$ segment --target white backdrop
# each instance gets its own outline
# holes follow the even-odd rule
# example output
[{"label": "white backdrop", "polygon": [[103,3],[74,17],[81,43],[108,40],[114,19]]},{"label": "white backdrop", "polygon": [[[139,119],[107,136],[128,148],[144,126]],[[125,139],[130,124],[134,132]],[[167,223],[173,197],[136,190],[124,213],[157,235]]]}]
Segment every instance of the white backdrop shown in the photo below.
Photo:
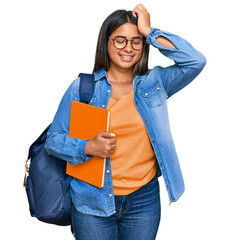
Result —
[{"label": "white backdrop", "polygon": [[[52,120],[62,96],[69,85],[77,77],[79,72],[91,72],[93,67],[97,37],[101,24],[110,13],[120,8],[132,10],[140,1],[129,1],[120,0],[112,1],[98,1],[22,0],[9,0],[0,2],[0,89],[1,167],[0,182],[1,186],[0,213],[2,221],[0,235],[2,239],[47,239],[64,240],[73,239],[69,227],[61,227],[49,225],[30,217],[26,195],[22,185],[24,173],[24,163],[26,159],[29,146]],[[186,39],[206,56],[207,64],[204,70],[191,84],[171,98],[168,103],[171,127],[186,185],[186,191],[179,201],[170,205],[162,178],[160,178],[161,192],[162,216],[157,240],[230,239],[229,224],[230,207],[229,180],[229,137],[230,133],[229,94],[230,81],[229,72],[229,23],[227,1],[197,0],[190,1],[176,0],[147,1],[141,0],[151,14],[151,26],[159,28],[180,35]],[[166,66],[173,63],[151,46],[149,68],[158,65]]]}]

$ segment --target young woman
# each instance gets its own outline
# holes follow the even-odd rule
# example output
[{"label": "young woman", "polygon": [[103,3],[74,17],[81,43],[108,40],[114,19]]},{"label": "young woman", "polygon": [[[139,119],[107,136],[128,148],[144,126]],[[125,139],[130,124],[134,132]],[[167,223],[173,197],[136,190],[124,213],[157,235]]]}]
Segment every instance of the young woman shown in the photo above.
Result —
[{"label": "young woman", "polygon": [[[96,53],[95,64],[93,72],[95,76],[95,91],[90,104],[111,110],[110,132],[101,132],[92,139],[86,140],[68,137],[71,100],[79,101],[79,78],[74,81],[65,93],[48,134],[46,145],[47,152],[73,164],[87,161],[93,156],[107,158],[104,188],[98,188],[74,178],[71,183],[71,195],[73,204],[72,213],[72,229],[77,240],[153,240],[156,236],[160,220],[160,200],[158,178],[162,174],[168,193],[170,202],[177,201],[184,191],[184,183],[173,141],[170,131],[166,101],[170,97],[191,82],[201,71],[205,65],[206,61],[205,57],[191,46],[187,41],[176,35],[150,26],[150,15],[144,6],[139,4],[132,11],[118,10],[109,15],[103,23],[99,34]],[[165,68],[158,66],[148,70],[149,45],[156,47],[164,55],[173,60],[175,64]]]}]

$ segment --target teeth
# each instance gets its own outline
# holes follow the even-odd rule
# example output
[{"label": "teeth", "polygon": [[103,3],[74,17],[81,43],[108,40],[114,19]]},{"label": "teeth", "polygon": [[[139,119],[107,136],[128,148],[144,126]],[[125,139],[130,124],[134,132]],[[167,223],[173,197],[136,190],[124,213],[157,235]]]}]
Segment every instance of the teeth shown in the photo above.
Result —
[{"label": "teeth", "polygon": [[132,58],[132,56],[121,56],[124,58],[128,59]]}]

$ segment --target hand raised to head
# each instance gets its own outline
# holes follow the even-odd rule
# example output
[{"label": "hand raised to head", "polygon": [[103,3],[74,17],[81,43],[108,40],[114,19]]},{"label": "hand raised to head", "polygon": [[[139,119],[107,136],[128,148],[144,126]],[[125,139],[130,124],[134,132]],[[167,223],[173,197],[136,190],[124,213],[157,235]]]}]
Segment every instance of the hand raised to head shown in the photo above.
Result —
[{"label": "hand raised to head", "polygon": [[151,32],[150,17],[150,15],[146,8],[141,4],[139,4],[133,9],[132,13],[134,17],[138,17],[138,23],[137,25],[139,33],[145,37]]}]

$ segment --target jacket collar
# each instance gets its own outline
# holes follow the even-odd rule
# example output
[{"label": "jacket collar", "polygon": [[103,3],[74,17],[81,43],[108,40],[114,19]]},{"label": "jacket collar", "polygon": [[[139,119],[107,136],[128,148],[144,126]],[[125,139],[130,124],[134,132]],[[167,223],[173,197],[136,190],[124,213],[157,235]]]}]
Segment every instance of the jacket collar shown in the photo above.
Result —
[{"label": "jacket collar", "polygon": [[[104,68],[101,68],[94,73],[95,77],[95,81],[101,80],[103,77],[107,77],[106,78],[108,82],[108,78],[107,73]],[[141,80],[141,76],[140,76],[136,74],[135,74],[133,82],[133,86],[135,90],[137,83]]]},{"label": "jacket collar", "polygon": [[101,68],[94,73],[95,77],[95,81],[101,80],[104,76],[105,77],[108,79],[107,77],[107,73],[104,68]]}]

